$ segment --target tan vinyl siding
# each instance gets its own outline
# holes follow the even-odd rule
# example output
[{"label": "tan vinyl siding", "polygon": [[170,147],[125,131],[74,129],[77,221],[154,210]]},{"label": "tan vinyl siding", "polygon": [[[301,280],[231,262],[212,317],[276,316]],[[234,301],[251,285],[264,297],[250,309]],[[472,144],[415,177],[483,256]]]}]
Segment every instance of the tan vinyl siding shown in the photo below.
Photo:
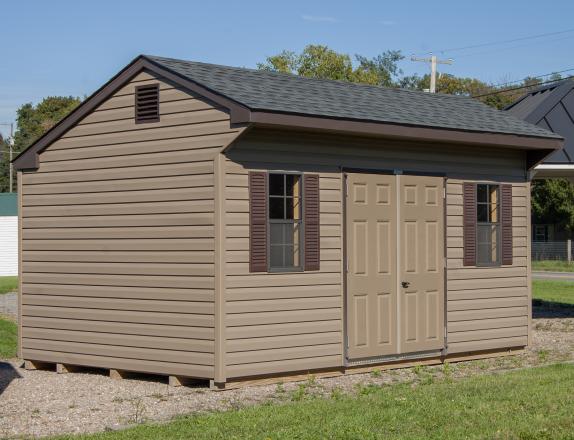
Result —
[{"label": "tan vinyl siding", "polygon": [[226,335],[225,354],[228,377],[275,373],[341,366],[343,352],[341,277],[341,214],[342,206],[340,196],[341,178],[339,173],[320,173],[319,185],[321,193],[320,216],[325,225],[321,229],[321,265],[319,271],[303,273],[249,273],[249,256],[248,169],[227,160],[225,186],[225,222],[226,246],[225,265]]},{"label": "tan vinyl siding", "polygon": [[462,234],[462,180],[449,179],[447,186],[447,327],[448,353],[455,353],[527,345],[529,306],[528,265],[528,235],[529,213],[527,196],[529,189],[528,183],[512,183],[513,236],[513,265],[492,268],[470,267],[463,267],[462,260],[463,241]]},{"label": "tan vinyl siding", "polygon": [[[241,130],[230,128],[229,115],[220,108],[161,79],[141,73],[40,154],[39,170],[22,174],[22,356],[27,359],[176,375],[212,378],[214,369],[215,277],[214,158]],[[136,85],[158,83],[160,87],[160,123],[134,123],[134,89]]]},{"label": "tan vinyl siding", "polygon": [[[446,244],[448,248],[447,314],[449,353],[526,345],[527,328],[527,236],[528,212],[526,208],[525,155],[517,150],[492,150],[467,146],[402,143],[392,141],[353,137],[254,129],[238,140],[227,154],[225,186],[226,275],[225,282],[226,316],[226,360],[228,377],[275,373],[339,366],[343,365],[343,226],[341,167],[391,170],[396,169],[445,173],[448,179]],[[320,173],[321,265],[319,272],[291,273],[249,273],[248,170],[280,170]],[[462,268],[462,180],[509,182],[513,184],[513,202],[514,261],[512,267],[492,268]]]}]

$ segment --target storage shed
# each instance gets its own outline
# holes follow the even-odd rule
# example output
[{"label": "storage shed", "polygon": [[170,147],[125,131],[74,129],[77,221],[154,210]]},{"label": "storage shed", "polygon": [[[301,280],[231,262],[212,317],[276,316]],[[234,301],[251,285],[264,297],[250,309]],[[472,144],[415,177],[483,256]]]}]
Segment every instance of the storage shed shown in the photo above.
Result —
[{"label": "storage shed", "polygon": [[325,371],[339,372],[367,366],[486,356],[527,346],[530,333],[529,170],[562,145],[562,137],[469,98],[353,84],[141,55],[16,159],[21,209],[21,281],[20,354],[31,366],[40,362],[87,366],[211,380],[216,387],[255,377]]}]

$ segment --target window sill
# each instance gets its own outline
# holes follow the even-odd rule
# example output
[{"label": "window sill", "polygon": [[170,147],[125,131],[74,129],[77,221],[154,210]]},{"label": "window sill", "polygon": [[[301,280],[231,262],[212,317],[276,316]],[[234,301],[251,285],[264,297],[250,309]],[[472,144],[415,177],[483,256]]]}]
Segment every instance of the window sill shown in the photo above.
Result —
[{"label": "window sill", "polygon": [[298,267],[296,268],[272,268],[268,269],[267,273],[303,273],[305,272],[303,268]]}]

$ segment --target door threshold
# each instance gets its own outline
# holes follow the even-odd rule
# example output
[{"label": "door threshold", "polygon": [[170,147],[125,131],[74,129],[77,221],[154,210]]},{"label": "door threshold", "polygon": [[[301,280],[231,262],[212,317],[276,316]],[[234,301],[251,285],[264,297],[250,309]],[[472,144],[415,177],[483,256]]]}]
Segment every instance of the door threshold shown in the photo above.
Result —
[{"label": "door threshold", "polygon": [[347,366],[354,366],[375,364],[379,363],[394,362],[408,360],[412,360],[429,358],[438,357],[442,356],[444,350],[440,349],[432,350],[410,353],[392,355],[388,355],[352,360],[347,359]]}]

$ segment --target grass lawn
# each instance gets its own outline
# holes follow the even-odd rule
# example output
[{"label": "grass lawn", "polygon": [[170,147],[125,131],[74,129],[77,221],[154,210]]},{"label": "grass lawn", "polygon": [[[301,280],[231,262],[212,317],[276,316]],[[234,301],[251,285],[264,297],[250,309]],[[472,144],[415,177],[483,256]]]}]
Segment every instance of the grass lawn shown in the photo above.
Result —
[{"label": "grass lawn", "polygon": [[0,294],[17,291],[18,287],[18,277],[16,276],[3,276],[1,277],[0,278]]},{"label": "grass lawn", "polygon": [[558,280],[532,280],[532,292],[534,303],[542,301],[550,303],[559,303],[567,305],[574,306],[574,282]]},{"label": "grass lawn", "polygon": [[537,271],[546,271],[569,272],[574,272],[574,262],[568,263],[570,262],[564,261],[543,260],[545,261],[532,261],[532,270]]},{"label": "grass lawn", "polygon": [[163,425],[142,425],[127,430],[90,435],[56,437],[60,439],[77,438],[94,440],[147,439],[394,439],[572,439],[574,431],[574,395],[571,390],[574,379],[574,365],[562,364],[495,375],[477,376],[455,382],[438,382],[415,386],[408,384],[385,386],[363,386],[354,396],[335,394],[328,398],[320,398],[298,394],[300,400],[281,404],[267,404],[226,412],[184,417]]},{"label": "grass lawn", "polygon": [[16,357],[17,349],[17,326],[14,322],[0,318],[0,359],[8,359]]}]

